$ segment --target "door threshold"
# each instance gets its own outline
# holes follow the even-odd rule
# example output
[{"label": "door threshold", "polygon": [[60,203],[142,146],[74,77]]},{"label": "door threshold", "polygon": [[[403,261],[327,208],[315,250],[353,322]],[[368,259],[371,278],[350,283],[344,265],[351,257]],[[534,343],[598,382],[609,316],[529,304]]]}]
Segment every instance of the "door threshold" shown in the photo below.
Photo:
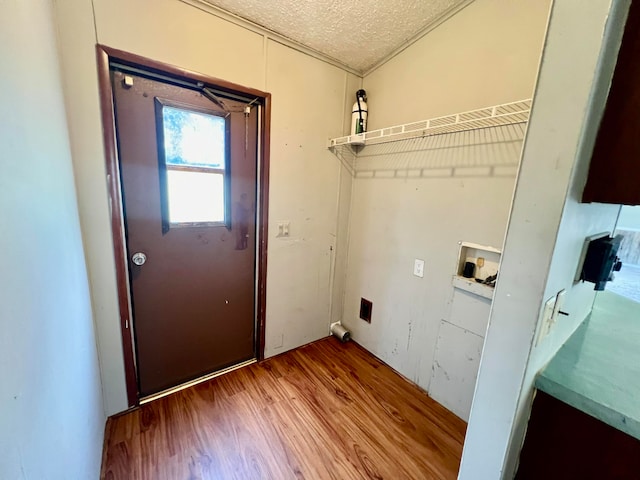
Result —
[{"label": "door threshold", "polygon": [[216,371],[198,378],[145,397],[139,400],[139,404],[142,405],[169,395],[204,382],[214,378],[255,363],[258,361],[255,358],[250,360],[239,363],[221,370]]}]

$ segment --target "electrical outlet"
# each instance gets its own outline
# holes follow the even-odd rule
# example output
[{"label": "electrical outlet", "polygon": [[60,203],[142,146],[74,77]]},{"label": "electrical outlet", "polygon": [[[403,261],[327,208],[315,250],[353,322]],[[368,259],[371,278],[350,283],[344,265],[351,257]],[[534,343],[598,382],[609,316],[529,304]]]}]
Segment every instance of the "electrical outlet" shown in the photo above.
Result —
[{"label": "electrical outlet", "polygon": [[278,223],[278,232],[276,236],[277,238],[284,237],[289,237],[290,222],[288,221],[282,221]]},{"label": "electrical outlet", "polygon": [[414,264],[413,275],[422,278],[424,277],[424,267],[425,263],[424,260],[419,259],[415,259]]},{"label": "electrical outlet", "polygon": [[552,317],[552,322],[554,323],[557,321],[559,313],[563,306],[566,295],[566,290],[564,289],[557,293],[553,310]]},{"label": "electrical outlet", "polygon": [[552,297],[546,301],[543,311],[541,323],[538,335],[536,342],[536,346],[541,342],[544,337],[548,334],[551,329],[554,322],[553,314],[556,301],[556,297]]}]

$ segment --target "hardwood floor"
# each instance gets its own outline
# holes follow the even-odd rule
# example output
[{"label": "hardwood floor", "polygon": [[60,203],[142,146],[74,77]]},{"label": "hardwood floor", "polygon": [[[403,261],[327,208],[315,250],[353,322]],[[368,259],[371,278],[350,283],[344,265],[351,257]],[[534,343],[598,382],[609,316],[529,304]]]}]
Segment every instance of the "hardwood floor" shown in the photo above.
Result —
[{"label": "hardwood floor", "polygon": [[107,425],[102,479],[172,479],[276,479],[455,479],[458,470],[466,424],[430,398],[426,394],[353,342],[343,344],[331,337],[225,375],[147,404],[135,411],[109,420]]}]

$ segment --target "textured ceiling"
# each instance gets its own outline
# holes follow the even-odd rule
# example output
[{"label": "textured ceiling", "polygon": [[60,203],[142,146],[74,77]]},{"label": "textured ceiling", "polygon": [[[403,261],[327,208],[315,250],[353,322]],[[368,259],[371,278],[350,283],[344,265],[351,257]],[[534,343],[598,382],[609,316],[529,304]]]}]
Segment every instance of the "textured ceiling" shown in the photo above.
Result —
[{"label": "textured ceiling", "polygon": [[253,22],[332,58],[360,72],[365,72],[388,56],[421,31],[439,20],[469,0],[278,0],[206,0],[207,2]]}]

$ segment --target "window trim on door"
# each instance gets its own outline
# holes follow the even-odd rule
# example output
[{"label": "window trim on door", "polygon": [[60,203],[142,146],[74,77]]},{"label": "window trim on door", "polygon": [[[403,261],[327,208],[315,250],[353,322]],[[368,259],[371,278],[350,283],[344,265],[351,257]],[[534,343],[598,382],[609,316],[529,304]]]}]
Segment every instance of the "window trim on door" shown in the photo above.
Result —
[{"label": "window trim on door", "polygon": [[261,126],[258,151],[258,167],[259,171],[258,184],[258,212],[257,225],[258,243],[256,255],[257,298],[256,313],[256,357],[258,361],[264,360],[265,338],[267,250],[268,228],[269,168],[271,109],[271,94],[266,92],[246,87],[103,45],[97,43],[96,48],[99,88],[108,189],[111,209],[111,226],[113,239],[121,333],[122,339],[128,406],[133,407],[139,405],[139,397],[134,350],[133,333],[130,317],[130,303],[122,195],[116,135],[113,96],[110,74],[110,62],[115,61],[173,78],[177,81],[183,80],[202,83],[203,87],[209,87],[221,92],[256,97],[262,104],[260,122]]},{"label": "window trim on door", "polygon": [[[231,171],[230,158],[231,154],[230,145],[230,123],[228,114],[196,106],[161,98],[155,98],[154,103],[156,122],[156,134],[158,141],[158,154],[160,181],[162,225],[163,235],[173,228],[190,227],[200,227],[223,226],[231,231]],[[225,121],[225,135],[224,168],[220,169],[208,167],[191,165],[178,166],[174,164],[170,167],[167,163],[164,144],[164,128],[163,107],[169,107],[220,117]],[[167,174],[167,170],[177,170],[208,173],[217,173],[223,175],[224,195],[224,220],[213,222],[171,222],[169,212],[169,192]]]}]

